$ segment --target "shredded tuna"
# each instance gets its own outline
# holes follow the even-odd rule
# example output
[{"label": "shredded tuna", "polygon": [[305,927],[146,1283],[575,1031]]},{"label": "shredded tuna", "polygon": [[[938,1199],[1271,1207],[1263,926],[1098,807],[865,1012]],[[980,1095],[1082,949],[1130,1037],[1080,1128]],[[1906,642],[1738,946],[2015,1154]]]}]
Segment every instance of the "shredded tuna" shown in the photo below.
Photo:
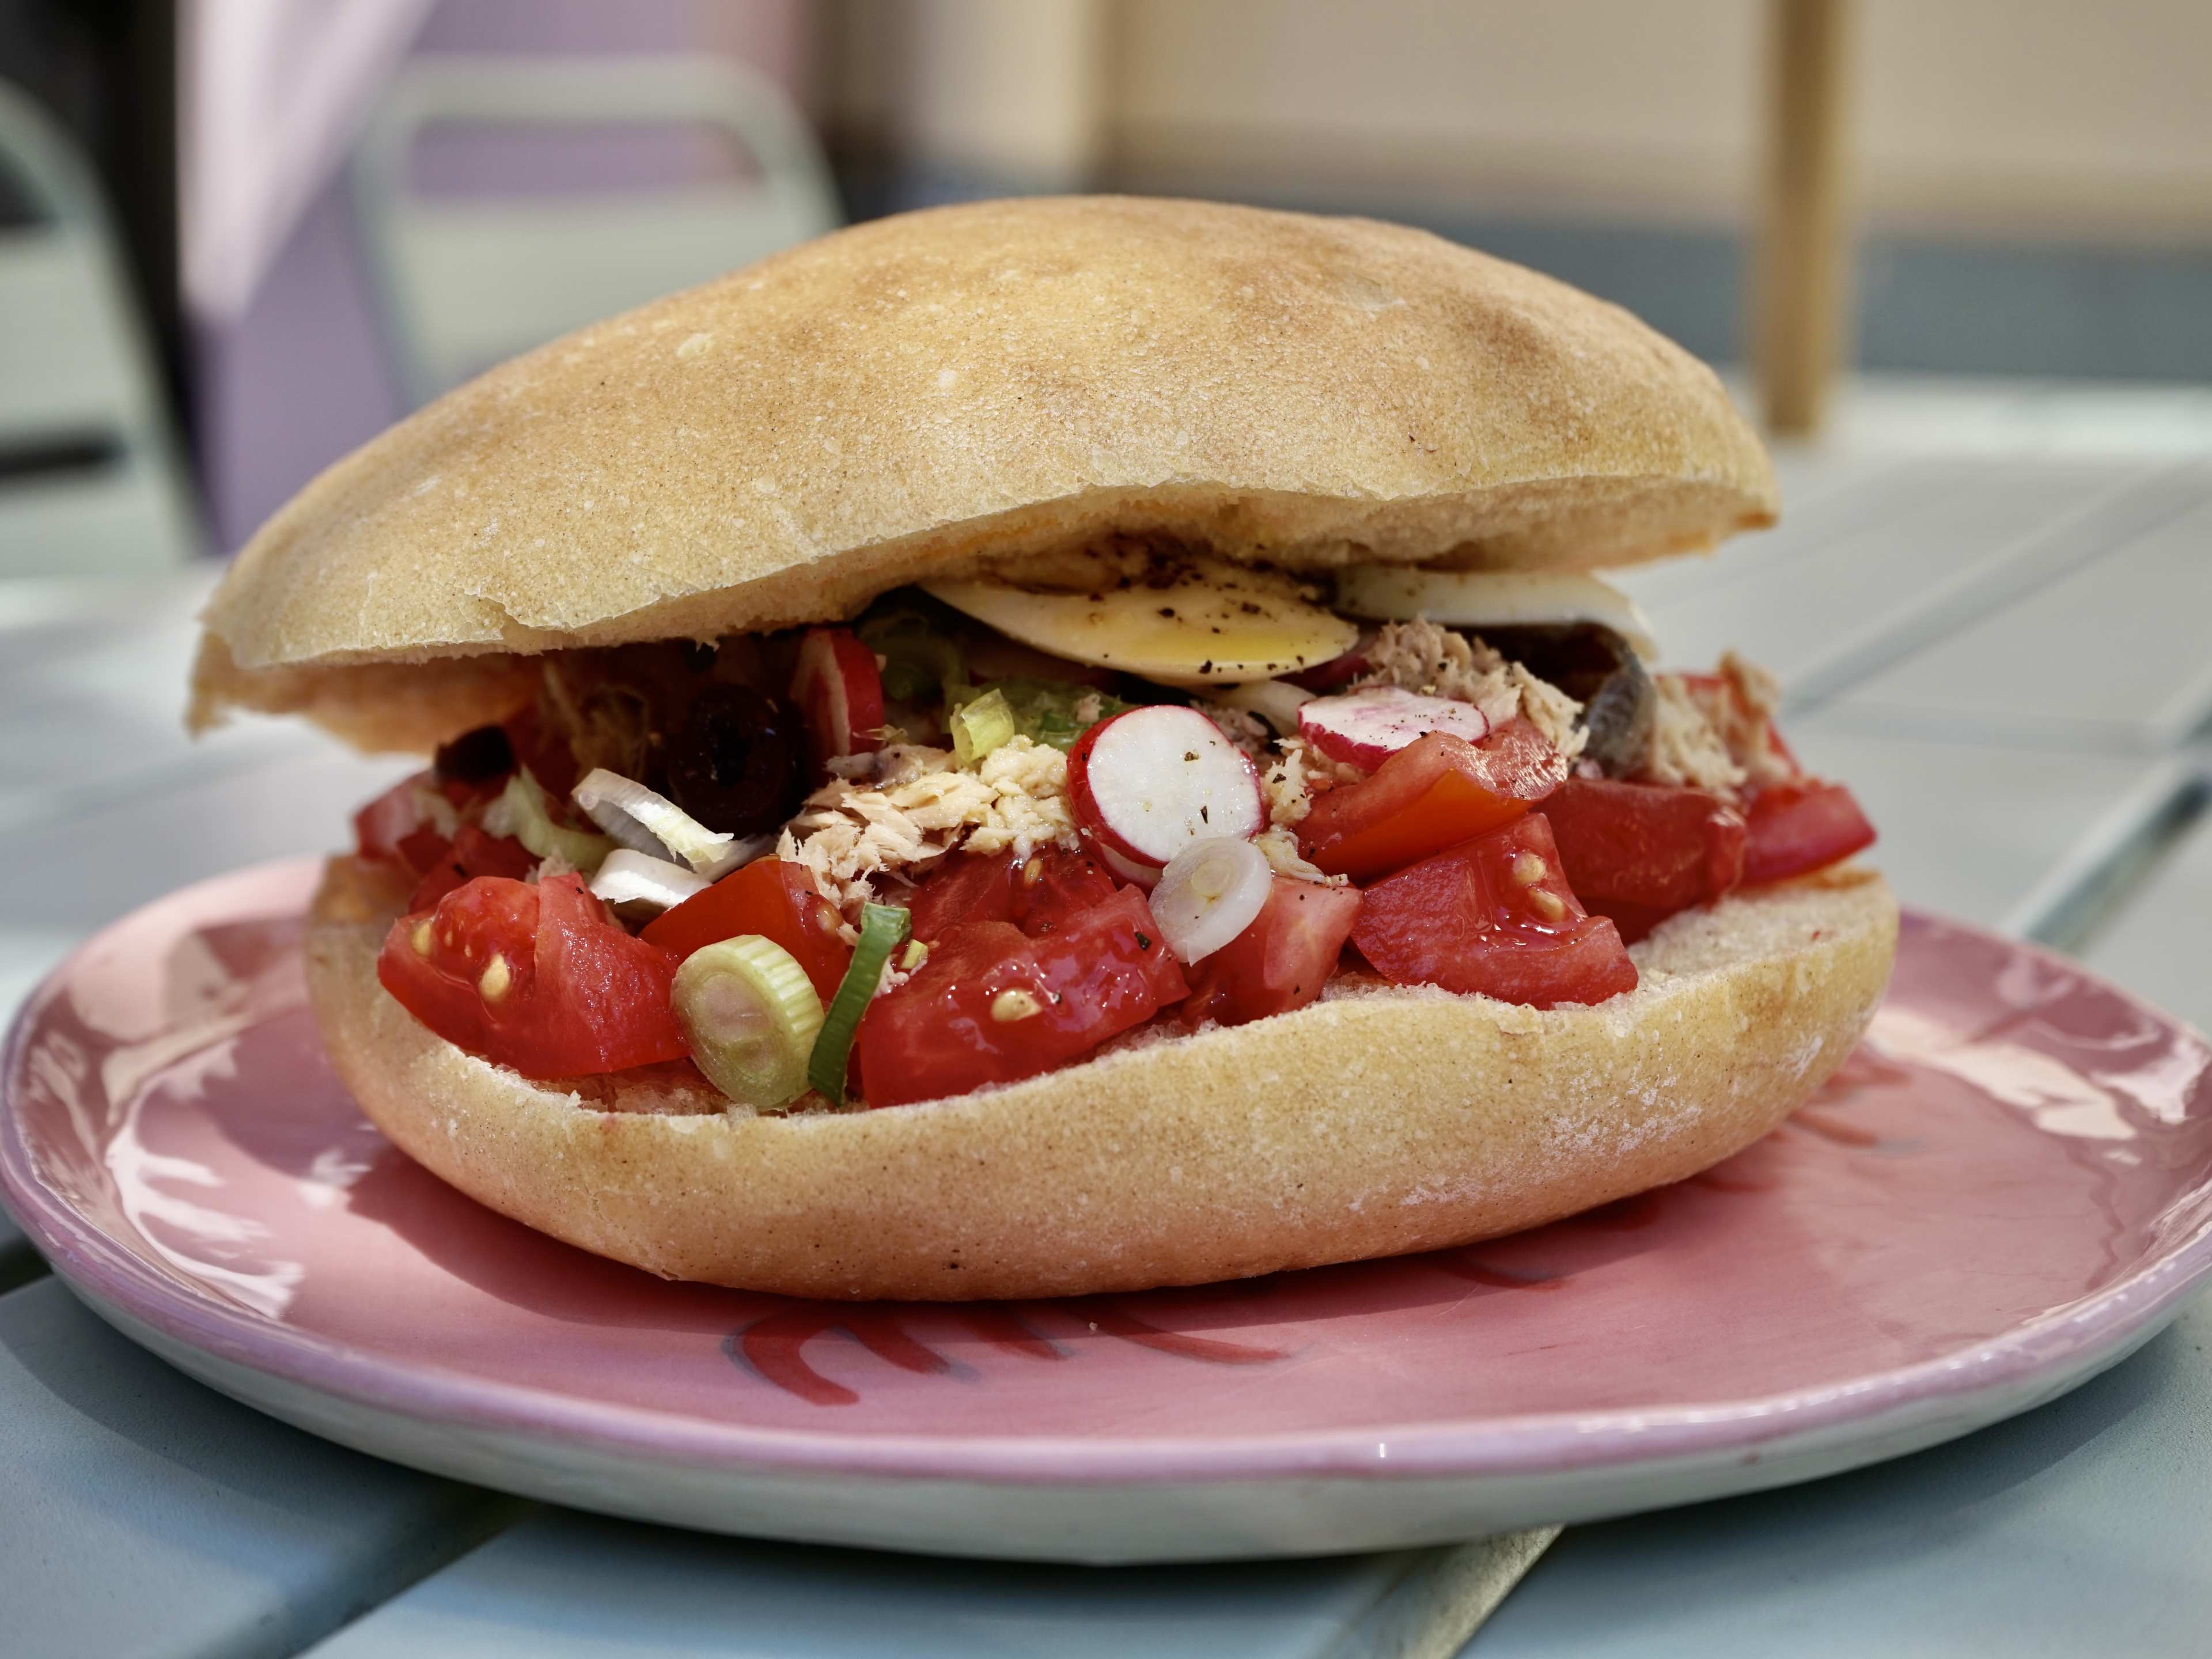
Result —
[{"label": "shredded tuna", "polygon": [[1464,635],[1425,620],[1383,624],[1366,653],[1370,671],[1358,682],[1360,685],[1391,684],[1424,695],[1444,697],[1475,704],[1494,726],[1504,723],[1519,712],[1520,693],[1502,656],[1479,639]]},{"label": "shredded tuna", "polygon": [[601,767],[630,778],[642,775],[655,713],[646,693],[617,677],[607,653],[590,652],[551,653],[542,660],[539,710],[550,726],[563,737],[581,772]]},{"label": "shredded tuna", "polygon": [[1741,765],[1752,787],[1763,787],[1790,777],[1794,769],[1774,750],[1772,717],[1779,703],[1780,684],[1775,675],[1730,651],[1723,653],[1718,665],[1721,678],[1735,695],[1709,701],[1708,711],[1733,755]]},{"label": "shredded tuna", "polygon": [[[1248,711],[1203,700],[1194,700],[1193,708],[1213,723],[1236,748],[1257,762],[1263,762],[1273,738],[1272,730],[1256,715]],[[1079,704],[1079,719],[1083,711]]]},{"label": "shredded tuna", "polygon": [[1745,781],[1746,771],[1730,757],[1729,746],[1708,717],[1705,706],[1680,674],[1662,674],[1654,677],[1655,711],[1647,761],[1640,774],[1648,781],[1724,792],[1733,792]]},{"label": "shredded tuna", "polygon": [[1521,714],[1571,763],[1582,753],[1589,735],[1581,721],[1583,705],[1557,687],[1531,672],[1519,663],[1508,664],[1508,674],[1520,697]]},{"label": "shredded tuna", "polygon": [[869,878],[884,875],[911,881],[921,867],[957,848],[987,855],[1010,849],[1020,859],[1049,845],[1074,848],[1078,844],[1066,791],[1066,757],[1056,750],[1018,736],[989,753],[975,769],[957,768],[946,751],[907,744],[882,751],[876,776],[869,781],[836,780],[811,796],[779,838],[775,854],[806,867],[819,890],[852,921],[870,893]]},{"label": "shredded tuna", "polygon": [[1717,677],[1656,676],[1654,684],[1658,695],[1651,745],[1643,775],[1650,781],[1723,791],[1762,787],[1793,776],[1794,768],[1774,746],[1772,715],[1779,699],[1779,684],[1771,673],[1730,652],[1722,657]]},{"label": "shredded tuna", "polygon": [[527,878],[533,884],[562,876],[582,873],[572,863],[556,851],[540,860]]},{"label": "shredded tuna", "polygon": [[1260,778],[1272,825],[1293,826],[1306,817],[1314,795],[1343,785],[1362,781],[1368,775],[1360,769],[1332,759],[1309,747],[1301,737],[1286,737],[1260,765]]},{"label": "shredded tuna", "polygon": [[1332,884],[1342,884],[1347,878],[1328,876],[1303,857],[1295,832],[1285,826],[1274,825],[1262,831],[1254,841],[1276,873]]},{"label": "shredded tuna", "polygon": [[1580,755],[1587,739],[1579,702],[1520,664],[1509,661],[1478,636],[1465,635],[1425,620],[1383,624],[1367,653],[1371,671],[1359,681],[1362,685],[1388,684],[1425,695],[1474,703],[1495,727],[1522,714],[1570,761]]},{"label": "shredded tuna", "polygon": [[1279,752],[1261,769],[1261,781],[1272,826],[1289,826],[1302,821],[1311,807],[1305,763],[1307,752],[1303,744],[1295,738],[1286,740]]},{"label": "shredded tuna", "polygon": [[1780,703],[1780,684],[1778,678],[1770,671],[1743,658],[1732,650],[1723,653],[1718,666],[1721,676],[1735,688],[1738,698],[1748,715],[1762,722],[1770,721]]}]

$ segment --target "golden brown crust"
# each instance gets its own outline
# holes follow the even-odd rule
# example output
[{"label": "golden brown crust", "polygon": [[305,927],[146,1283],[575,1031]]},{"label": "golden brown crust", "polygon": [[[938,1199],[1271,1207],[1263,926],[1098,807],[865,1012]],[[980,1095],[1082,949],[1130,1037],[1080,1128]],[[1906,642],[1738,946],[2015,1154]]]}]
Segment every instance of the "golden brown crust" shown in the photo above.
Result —
[{"label": "golden brown crust", "polygon": [[780,1118],[609,1112],[465,1054],[418,1025],[375,982],[373,963],[384,927],[362,916],[359,888],[337,860],[308,937],[308,984],[334,1065],[373,1121],[405,1152],[481,1202],[571,1243],[661,1274],[806,1296],[933,1299],[1059,1295],[1191,1283],[1446,1246],[1517,1230],[1694,1174],[1765,1135],[1826,1079],[1862,1033],[1886,984],[1895,945],[1896,906],[1878,875],[1850,869],[1743,896],[1673,921],[1635,949],[1644,985],[1597,1008],[1540,1011],[1425,990],[1356,991],[1273,1020],[1140,1045],[996,1091],[886,1110]]},{"label": "golden brown crust", "polygon": [[[1774,516],[1771,467],[1709,369],[1622,311],[1535,273],[1400,226],[1193,203],[1103,198],[975,204],[864,224],[553,343],[459,389],[333,465],[273,518],[240,556],[206,614],[213,641],[198,683],[198,719],[232,705],[304,711],[380,741],[434,741],[464,718],[439,709],[453,657],[746,630],[837,617],[901,580],[1121,529],[1204,541],[1232,556],[1317,568],[1353,557],[1589,568],[1698,547]],[[419,664],[413,702],[392,715],[350,711],[391,696],[352,664]]]}]

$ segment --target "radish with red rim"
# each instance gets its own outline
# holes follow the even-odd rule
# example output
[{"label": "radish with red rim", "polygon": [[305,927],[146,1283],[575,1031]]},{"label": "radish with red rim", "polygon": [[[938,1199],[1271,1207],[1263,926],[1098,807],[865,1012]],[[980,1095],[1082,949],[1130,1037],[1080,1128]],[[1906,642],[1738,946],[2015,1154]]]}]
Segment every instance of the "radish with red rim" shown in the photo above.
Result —
[{"label": "radish with red rim", "polygon": [[1113,868],[1129,879],[1150,885],[1136,871],[1158,872],[1190,844],[1212,836],[1248,841],[1265,827],[1267,817],[1259,775],[1251,760],[1231,744],[1210,719],[1186,706],[1162,704],[1133,709],[1091,727],[1068,757],[1068,788],[1078,825]]},{"label": "radish with red rim", "polygon": [[803,712],[817,764],[880,749],[884,717],[883,684],[875,656],[850,629],[816,628],[808,629],[800,641],[791,693]]},{"label": "radish with red rim", "polygon": [[1327,757],[1371,770],[1392,756],[1431,733],[1442,732],[1476,744],[1490,734],[1491,722],[1477,706],[1458,700],[1423,695],[1394,686],[1383,685],[1310,701],[1298,708],[1298,735]]}]

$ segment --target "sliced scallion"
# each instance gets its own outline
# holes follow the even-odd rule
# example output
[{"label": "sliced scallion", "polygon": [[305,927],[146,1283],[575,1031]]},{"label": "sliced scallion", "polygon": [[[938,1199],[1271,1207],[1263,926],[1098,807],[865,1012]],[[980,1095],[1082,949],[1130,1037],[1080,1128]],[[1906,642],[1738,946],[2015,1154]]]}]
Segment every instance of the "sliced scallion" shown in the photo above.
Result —
[{"label": "sliced scallion", "polygon": [[903,907],[864,904],[858,939],[850,964],[832,1000],[814,1045],[807,1072],[808,1082],[826,1098],[840,1107],[845,1103],[849,1053],[861,1018],[875,994],[893,951],[906,939],[910,927],[910,913]]},{"label": "sliced scallion", "polygon": [[482,827],[492,836],[513,836],[539,859],[559,857],[575,870],[587,874],[596,871],[617,844],[608,837],[560,826],[550,817],[545,793],[527,769],[520,769],[509,778],[503,792],[485,811]]},{"label": "sliced scallion", "polygon": [[710,944],[687,956],[674,976],[671,1001],[690,1044],[693,1060],[717,1089],[734,1102],[762,1111],[785,1106],[807,1087],[807,1063],[824,1018],[822,1003],[803,969],[788,951],[763,936],[747,934]]},{"label": "sliced scallion", "polygon": [[950,720],[957,762],[963,766],[973,765],[1017,735],[1014,713],[1003,692],[994,687],[957,708]]}]

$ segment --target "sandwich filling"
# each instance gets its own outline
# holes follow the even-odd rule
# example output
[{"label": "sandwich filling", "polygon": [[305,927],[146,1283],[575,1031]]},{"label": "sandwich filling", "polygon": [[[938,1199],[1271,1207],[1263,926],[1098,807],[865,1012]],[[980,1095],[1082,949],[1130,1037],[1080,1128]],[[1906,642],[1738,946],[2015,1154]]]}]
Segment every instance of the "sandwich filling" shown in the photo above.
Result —
[{"label": "sandwich filling", "polygon": [[1601,1003],[1637,986],[1628,945],[1681,911],[1829,866],[1870,844],[1875,833],[1846,788],[1806,775],[1775,729],[1772,678],[1731,654],[1709,673],[1655,672],[1648,632],[1626,598],[1589,577],[1351,568],[1321,584],[1164,546],[1115,544],[1092,552],[882,595],[847,625],[545,655],[534,703],[457,740],[356,817],[357,857],[401,910],[378,958],[380,981],[418,1021],[469,1052],[536,1079],[588,1079],[594,1100],[771,1112],[896,1105],[962,1094],[1079,1061],[1108,1044],[1271,1018],[1356,985],[1425,985],[1542,1008]]}]

